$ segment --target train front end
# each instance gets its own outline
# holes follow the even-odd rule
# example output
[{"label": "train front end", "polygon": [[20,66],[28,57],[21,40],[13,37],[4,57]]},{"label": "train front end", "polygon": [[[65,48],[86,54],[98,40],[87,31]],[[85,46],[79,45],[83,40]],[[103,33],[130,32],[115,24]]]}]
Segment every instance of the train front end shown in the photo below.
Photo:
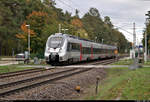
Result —
[{"label": "train front end", "polygon": [[46,45],[45,53],[45,57],[47,64],[54,64],[66,61],[66,56],[65,58],[66,52],[66,43],[65,45],[66,42],[65,37],[61,34],[54,34],[56,35],[51,35],[48,39]]}]

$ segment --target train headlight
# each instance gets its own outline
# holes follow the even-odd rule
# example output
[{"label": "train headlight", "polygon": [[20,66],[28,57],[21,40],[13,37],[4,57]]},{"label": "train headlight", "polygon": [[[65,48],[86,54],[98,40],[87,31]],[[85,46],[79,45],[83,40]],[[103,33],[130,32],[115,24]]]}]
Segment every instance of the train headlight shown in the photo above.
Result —
[{"label": "train headlight", "polygon": [[50,53],[50,48],[47,48],[46,52],[49,53]]}]

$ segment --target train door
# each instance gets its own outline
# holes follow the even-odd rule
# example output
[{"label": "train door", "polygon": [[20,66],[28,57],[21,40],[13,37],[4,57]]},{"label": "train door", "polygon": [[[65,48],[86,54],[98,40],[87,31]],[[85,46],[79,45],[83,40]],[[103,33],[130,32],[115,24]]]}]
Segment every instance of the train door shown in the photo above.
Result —
[{"label": "train door", "polygon": [[82,43],[80,43],[80,61],[82,61]]}]

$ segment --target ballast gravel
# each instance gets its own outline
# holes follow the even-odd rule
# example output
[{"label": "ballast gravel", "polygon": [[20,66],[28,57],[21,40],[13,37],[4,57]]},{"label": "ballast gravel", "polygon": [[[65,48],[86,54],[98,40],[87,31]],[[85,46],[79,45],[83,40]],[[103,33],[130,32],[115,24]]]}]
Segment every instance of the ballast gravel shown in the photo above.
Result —
[{"label": "ballast gravel", "polygon": [[29,78],[38,76],[43,75],[49,74],[61,71],[65,70],[60,68],[59,68],[57,69],[53,69],[41,71],[40,72],[36,72],[25,74],[20,75],[11,77],[8,77],[0,79],[0,84],[10,83],[16,81],[27,79]]},{"label": "ballast gravel", "polygon": [[[95,85],[96,83],[96,79],[98,75],[100,79],[100,80],[104,79],[106,75],[106,73],[104,69],[100,68],[96,68],[86,72],[75,75],[72,76],[55,82],[50,84],[47,84],[23,91],[9,96],[2,98],[5,100],[70,100],[78,98],[81,95],[86,92],[86,88],[90,86],[91,85]],[[79,92],[78,93],[75,89],[76,86],[80,86],[81,87],[81,91]]]}]

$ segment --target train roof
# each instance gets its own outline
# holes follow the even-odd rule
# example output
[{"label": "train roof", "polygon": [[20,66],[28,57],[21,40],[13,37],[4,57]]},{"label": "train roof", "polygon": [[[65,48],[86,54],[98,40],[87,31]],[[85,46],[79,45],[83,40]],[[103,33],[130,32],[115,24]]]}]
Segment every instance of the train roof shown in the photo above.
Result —
[{"label": "train roof", "polygon": [[96,44],[100,44],[106,47],[107,46],[109,48],[115,48],[113,47],[118,48],[116,46],[112,45],[110,45],[98,43],[94,41],[82,38],[71,35],[67,34],[60,33],[56,33],[50,36],[63,36],[75,39],[86,41],[91,42]]}]

